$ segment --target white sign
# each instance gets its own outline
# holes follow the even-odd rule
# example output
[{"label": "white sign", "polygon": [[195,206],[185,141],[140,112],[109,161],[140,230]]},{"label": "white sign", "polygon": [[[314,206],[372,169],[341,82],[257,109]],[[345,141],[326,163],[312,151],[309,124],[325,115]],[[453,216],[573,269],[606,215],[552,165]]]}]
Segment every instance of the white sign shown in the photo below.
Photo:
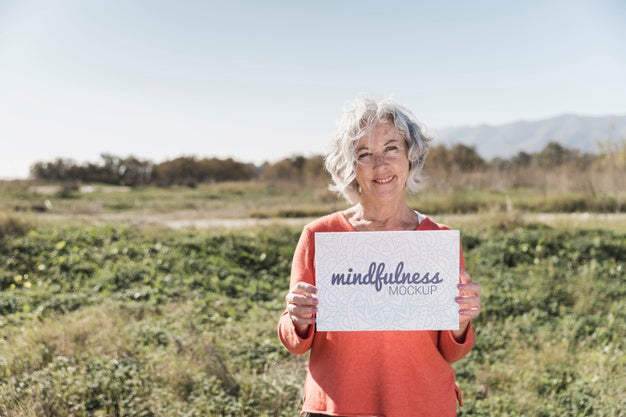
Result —
[{"label": "white sign", "polygon": [[319,303],[316,324],[318,331],[418,330],[459,330],[459,304],[454,299],[458,295],[460,246],[459,230],[438,231],[357,232],[315,233],[315,264]]}]

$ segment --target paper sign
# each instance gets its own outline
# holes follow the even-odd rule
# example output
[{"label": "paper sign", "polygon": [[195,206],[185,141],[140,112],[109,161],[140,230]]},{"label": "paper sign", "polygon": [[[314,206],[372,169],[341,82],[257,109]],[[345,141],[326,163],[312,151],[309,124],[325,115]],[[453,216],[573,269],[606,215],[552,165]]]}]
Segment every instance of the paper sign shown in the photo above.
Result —
[{"label": "paper sign", "polygon": [[440,231],[358,232],[315,233],[315,264],[319,303],[316,324],[318,331],[420,330],[457,330],[459,326],[458,303],[454,300],[458,293],[459,273],[460,239],[458,230]]}]

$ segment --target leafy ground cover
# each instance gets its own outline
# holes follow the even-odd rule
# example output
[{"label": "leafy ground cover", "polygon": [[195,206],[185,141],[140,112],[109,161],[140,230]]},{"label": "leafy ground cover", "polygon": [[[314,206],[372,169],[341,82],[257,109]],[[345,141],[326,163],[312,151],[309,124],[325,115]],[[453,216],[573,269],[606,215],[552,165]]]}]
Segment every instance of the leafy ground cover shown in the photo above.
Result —
[{"label": "leafy ground cover", "polygon": [[[17,222],[3,228],[0,246],[0,416],[293,416],[298,414],[307,356],[290,356],[281,346],[274,331],[287,289],[291,258],[300,231],[289,227],[230,232],[141,230],[129,227],[65,227],[31,226]],[[470,355],[454,365],[465,403],[460,416],[620,416],[626,408],[622,387],[626,386],[626,310],[625,253],[626,233],[604,230],[555,229],[529,224],[512,223],[503,226],[462,231],[468,269],[484,287],[484,310],[476,324],[477,345]]]}]

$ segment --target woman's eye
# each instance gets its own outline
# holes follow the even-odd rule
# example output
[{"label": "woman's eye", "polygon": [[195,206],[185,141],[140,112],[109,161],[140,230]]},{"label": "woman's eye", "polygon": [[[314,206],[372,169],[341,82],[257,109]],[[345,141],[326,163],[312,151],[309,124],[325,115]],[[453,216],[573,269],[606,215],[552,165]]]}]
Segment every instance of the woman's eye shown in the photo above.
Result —
[{"label": "woman's eye", "polygon": [[358,155],[358,159],[363,160],[361,159],[365,159],[371,157],[372,154],[369,152],[363,152],[365,153],[361,153]]},{"label": "woman's eye", "polygon": [[394,145],[390,145],[385,148],[385,151],[397,151],[399,148],[398,147]]}]

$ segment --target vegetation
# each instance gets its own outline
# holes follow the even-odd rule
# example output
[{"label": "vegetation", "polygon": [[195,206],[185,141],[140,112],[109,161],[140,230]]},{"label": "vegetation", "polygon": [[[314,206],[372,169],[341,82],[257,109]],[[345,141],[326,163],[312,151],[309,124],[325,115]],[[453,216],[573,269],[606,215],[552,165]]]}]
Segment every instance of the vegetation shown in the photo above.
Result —
[{"label": "vegetation", "polygon": [[[229,159],[182,157],[156,164],[130,156],[126,158],[103,154],[101,163],[79,164],[71,160],[59,158],[52,162],[37,162],[31,169],[34,180],[9,183],[0,186],[15,205],[9,208],[0,198],[0,209],[11,209],[15,211],[66,212],[69,206],[74,214],[92,214],[101,212],[139,210],[166,212],[176,209],[209,210],[213,215],[218,207],[232,217],[308,217],[337,209],[344,203],[326,190],[329,179],[323,167],[323,157],[295,156],[257,167]],[[459,144],[449,148],[441,145],[431,148],[424,174],[426,178],[425,188],[415,200],[424,212],[473,213],[494,207],[532,212],[622,212],[626,206],[626,142],[606,142],[596,155],[565,148],[557,143],[550,143],[540,152],[532,154],[521,152],[507,160],[499,158],[487,162],[471,147]],[[119,194],[133,190],[134,200]],[[173,200],[167,197],[173,193],[180,199]],[[42,193],[51,204],[46,205]],[[248,197],[254,198],[253,206]]]},{"label": "vegetation", "polygon": [[141,416],[150,415],[253,415],[281,404],[286,411],[297,403],[299,383],[292,371],[301,361],[289,361],[286,352],[276,343],[275,328],[297,232],[287,230],[258,234],[141,233],[131,228],[34,229],[22,235],[3,237],[1,257],[6,260],[0,272],[0,415],[60,416],[73,415]]},{"label": "vegetation", "polygon": [[[521,187],[545,190],[576,191],[585,193],[586,197],[624,190],[626,183],[626,140],[621,142],[607,141],[601,144],[598,154],[585,153],[566,148],[555,142],[548,143],[542,151],[530,154],[521,152],[509,159],[497,158],[487,162],[478,154],[474,147],[458,144],[449,148],[444,145],[433,146],[429,154],[426,166],[426,175],[430,178],[429,185],[434,190],[454,190],[472,188],[508,189]],[[259,167],[230,159],[182,157],[157,164],[131,156],[125,158],[103,153],[101,163],[89,163],[79,164],[71,160],[59,158],[51,162],[37,162],[31,168],[33,179],[48,181],[62,181],[70,183],[103,183],[116,185],[139,186],[151,184],[161,186],[182,185],[194,187],[199,184],[229,181],[284,181],[301,185],[315,183],[328,183],[328,177],[323,168],[323,159],[320,155],[311,157],[295,156],[272,163],[266,163]]]},{"label": "vegetation", "polygon": [[70,159],[58,158],[51,162],[36,162],[31,168],[32,176],[37,179],[53,181],[78,182],[92,182],[119,185],[137,186],[151,184],[162,186],[179,185],[194,186],[198,183],[209,182],[248,180],[256,178],[256,172],[253,166],[228,159],[206,158],[199,160],[192,156],[178,158],[157,164],[131,156],[125,158],[109,154],[101,154],[101,164],[95,163],[79,164]]},{"label": "vegetation", "polygon": [[[294,416],[299,410],[307,356],[291,356],[281,347],[274,330],[282,311],[293,250],[299,234],[298,227],[216,232],[186,230],[140,229],[123,226],[80,227],[29,224],[7,216],[0,227],[0,341],[0,416]],[[505,221],[463,229],[463,243],[469,270],[484,286],[484,310],[476,324],[478,341],[472,353],[455,365],[465,404],[459,415],[558,416],[619,416],[626,405],[622,392],[626,381],[626,309],[624,231],[555,229],[512,218]]]},{"label": "vegetation", "polygon": [[[125,178],[62,181],[58,182],[22,181],[0,183],[0,416],[294,416],[300,408],[307,356],[290,356],[276,338],[276,323],[283,308],[293,251],[305,219],[341,209],[346,203],[326,190],[326,180],[320,172],[321,158],[293,157],[257,168],[226,161],[226,166],[238,166],[251,177],[195,177],[198,172],[217,161],[182,158],[158,167],[145,161],[144,169],[119,168],[130,160],[108,155],[103,166]],[[428,186],[408,202],[418,210],[461,230],[468,271],[483,285],[483,311],[476,323],[477,343],[470,355],[454,365],[465,400],[460,416],[621,416],[626,406],[622,388],[626,385],[626,314],[624,184],[626,172],[623,149],[610,144],[601,155],[584,155],[553,146],[536,155],[519,155],[507,161],[484,161],[469,148],[433,148],[427,168]],[[219,227],[206,230],[171,226],[172,221],[184,226],[205,219],[216,220]],[[228,222],[235,219],[273,225],[229,229]]]}]

